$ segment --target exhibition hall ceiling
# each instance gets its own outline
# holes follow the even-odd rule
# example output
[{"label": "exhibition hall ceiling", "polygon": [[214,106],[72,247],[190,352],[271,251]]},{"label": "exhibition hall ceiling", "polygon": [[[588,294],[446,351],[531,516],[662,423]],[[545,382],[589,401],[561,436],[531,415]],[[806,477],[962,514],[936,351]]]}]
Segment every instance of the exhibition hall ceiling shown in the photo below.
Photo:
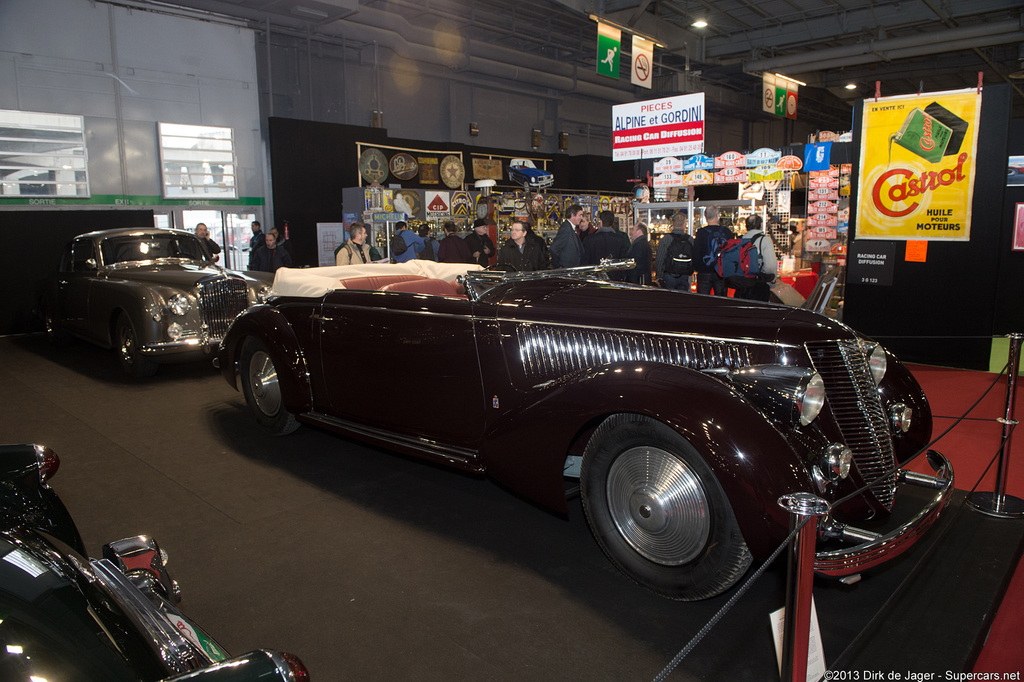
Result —
[{"label": "exhibition hall ceiling", "polygon": [[[178,0],[162,3],[125,0],[130,6],[173,5],[243,19],[255,28],[329,40],[364,41],[360,27],[369,29],[380,47],[398,49],[423,42],[423,34],[434,35],[435,49],[485,56],[490,45],[504,56],[521,52],[524,61],[535,65],[538,58],[576,65],[580,71],[593,75],[597,60],[595,15],[623,26],[622,52],[629,52],[628,29],[653,38],[663,45],[654,51],[655,97],[700,90],[759,97],[762,72],[780,73],[822,90],[815,98],[839,117],[849,117],[844,102],[874,95],[877,81],[883,96],[974,87],[983,71],[985,84],[1012,83],[1015,113],[1024,112],[1024,31],[1021,0],[642,0],[272,0]],[[619,83],[609,82],[635,99],[644,93],[629,86],[628,68],[624,63]]]}]

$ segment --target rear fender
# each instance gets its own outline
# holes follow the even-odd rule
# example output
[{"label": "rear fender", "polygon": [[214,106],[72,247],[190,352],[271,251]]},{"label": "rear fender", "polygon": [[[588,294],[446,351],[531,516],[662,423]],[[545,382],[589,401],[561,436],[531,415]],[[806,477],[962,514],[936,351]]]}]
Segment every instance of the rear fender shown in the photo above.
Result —
[{"label": "rear fender", "polygon": [[730,387],[711,376],[687,368],[651,362],[626,362],[605,365],[576,373],[542,387],[488,428],[481,456],[489,477],[536,503],[562,513],[567,513],[563,479],[564,460],[569,453],[580,454],[590,431],[610,415],[618,413],[640,413],[667,424],[688,440],[710,466],[731,502],[736,519],[751,550],[760,556],[771,551],[787,532],[789,519],[776,501],[784,494],[814,489],[806,467],[784,437],[754,405]]},{"label": "rear fender", "polygon": [[221,373],[231,386],[238,390],[239,386],[237,380],[241,373],[240,363],[245,340],[251,337],[261,340],[270,354],[276,368],[285,406],[288,411],[297,414],[310,411],[312,407],[311,390],[308,366],[293,328],[285,316],[278,309],[262,304],[249,308],[234,320],[221,344],[218,356],[218,362]]}]

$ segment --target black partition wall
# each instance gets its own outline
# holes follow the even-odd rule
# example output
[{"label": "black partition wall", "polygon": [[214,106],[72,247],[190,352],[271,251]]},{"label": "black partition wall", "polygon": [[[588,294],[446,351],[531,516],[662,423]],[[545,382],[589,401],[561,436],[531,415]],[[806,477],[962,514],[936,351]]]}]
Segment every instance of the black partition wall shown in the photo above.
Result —
[{"label": "black partition wall", "polygon": [[[988,369],[992,335],[1024,331],[1024,252],[1012,252],[1012,204],[1024,201],[1024,187],[1006,187],[1007,153],[1024,154],[1021,136],[1015,137],[1016,153],[1010,147],[1009,113],[1012,92],[1008,85],[985,86],[982,97],[970,238],[967,242],[929,241],[926,263],[905,261],[906,242],[857,241],[855,232],[857,202],[852,202],[850,253],[884,244],[895,251],[892,285],[868,285],[850,281],[846,284],[844,322],[884,343],[903,360],[976,369]],[[860,149],[861,107],[855,107],[854,147]],[[853,194],[859,197],[858,176],[855,158]]]},{"label": "black partition wall", "polygon": [[35,310],[46,277],[57,271],[62,250],[76,235],[95,230],[139,226],[151,226],[155,223],[152,210],[36,210],[32,211],[0,211],[0,242],[4,256],[0,261],[0,283],[3,293],[0,297],[0,335],[34,332],[42,330],[42,322]]}]

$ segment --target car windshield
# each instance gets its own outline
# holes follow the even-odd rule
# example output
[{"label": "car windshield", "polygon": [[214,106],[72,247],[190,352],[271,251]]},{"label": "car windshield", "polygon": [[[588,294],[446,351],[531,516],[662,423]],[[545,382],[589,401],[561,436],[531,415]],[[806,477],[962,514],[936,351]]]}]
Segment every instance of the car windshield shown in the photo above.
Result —
[{"label": "car windshield", "polygon": [[634,268],[635,263],[633,259],[612,260],[602,259],[600,264],[556,269],[519,272],[492,270],[482,270],[470,271],[456,280],[465,286],[468,296],[476,301],[489,289],[506,282],[545,279],[559,277],[570,277],[574,278],[608,280],[607,272]]},{"label": "car windshield", "polygon": [[101,244],[101,252],[104,264],[109,266],[121,263],[158,260],[169,258],[204,261],[206,257],[198,239],[191,235],[168,232],[117,236],[105,238]]}]

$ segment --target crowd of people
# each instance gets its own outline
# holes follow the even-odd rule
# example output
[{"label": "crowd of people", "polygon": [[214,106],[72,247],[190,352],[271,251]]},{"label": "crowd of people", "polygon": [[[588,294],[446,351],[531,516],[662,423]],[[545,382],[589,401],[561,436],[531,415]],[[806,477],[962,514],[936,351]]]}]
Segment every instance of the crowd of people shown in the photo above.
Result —
[{"label": "crowd of people", "polygon": [[[704,209],[704,224],[692,236],[687,233],[688,215],[684,210],[672,215],[672,230],[659,240],[656,253],[651,248],[648,225],[641,221],[629,227],[628,234],[618,229],[615,214],[607,210],[599,212],[597,226],[592,225],[581,205],[575,204],[568,208],[554,238],[549,245],[527,220],[516,219],[509,226],[509,237],[498,247],[489,235],[494,223],[484,218],[475,220],[472,232],[460,238],[458,226],[452,220],[443,224],[444,236],[436,240],[427,224],[414,231],[405,221],[397,223],[389,245],[391,257],[397,262],[425,259],[448,263],[474,263],[500,270],[520,272],[601,264],[602,260],[634,260],[634,266],[628,270],[609,272],[611,280],[689,291],[695,277],[697,293],[724,296],[727,292],[726,280],[718,273],[717,253],[736,236],[728,224],[720,223],[718,209],[711,205]],[[750,287],[735,290],[736,298],[769,301],[770,285],[777,275],[777,263],[772,239],[764,233],[761,217],[753,215],[746,219],[744,239],[755,242],[762,269]],[[343,265],[369,263],[387,258],[367,241],[368,230],[361,222],[349,226],[350,238],[336,250],[336,264]],[[259,222],[254,222],[250,269],[266,269],[271,272],[290,263],[290,253],[281,253],[274,227],[265,237],[265,244],[260,248]]]}]

